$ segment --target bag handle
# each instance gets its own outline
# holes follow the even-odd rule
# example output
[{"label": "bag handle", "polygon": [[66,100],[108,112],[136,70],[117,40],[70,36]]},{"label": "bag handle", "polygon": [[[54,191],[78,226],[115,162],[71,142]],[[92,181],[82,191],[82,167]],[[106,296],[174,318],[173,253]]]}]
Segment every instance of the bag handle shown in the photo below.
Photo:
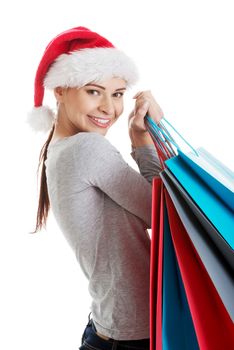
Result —
[{"label": "bag handle", "polygon": [[[165,121],[181,139],[186,143],[195,154],[197,156],[199,156],[196,150],[190,145],[188,141],[186,141],[184,137],[176,130],[168,120],[164,117],[163,118],[160,122],[159,127],[148,114],[145,117],[146,122],[153,130],[157,134],[160,139],[160,141],[164,143],[165,145],[166,141],[167,141],[175,146],[177,150],[181,151],[181,149],[178,144],[174,141],[168,132],[164,124],[162,123]],[[165,139],[165,140],[162,138],[161,133]],[[164,127],[162,128],[161,126],[160,128],[160,124]]]},{"label": "bag handle", "polygon": [[[153,139],[162,150],[165,155],[170,158],[171,157],[176,155],[176,154],[172,146],[168,141],[163,139],[161,133],[160,133],[151,126],[146,123],[146,125],[150,134]],[[161,123],[160,127],[163,127]],[[166,130],[169,135],[170,135],[167,130]]]},{"label": "bag handle", "polygon": [[162,142],[160,138],[161,138],[161,135],[156,132],[146,123],[146,127],[152,139],[157,152],[158,156],[162,169],[166,168],[165,167],[165,161],[170,158],[174,156],[176,156],[176,154],[169,142],[165,143]]}]

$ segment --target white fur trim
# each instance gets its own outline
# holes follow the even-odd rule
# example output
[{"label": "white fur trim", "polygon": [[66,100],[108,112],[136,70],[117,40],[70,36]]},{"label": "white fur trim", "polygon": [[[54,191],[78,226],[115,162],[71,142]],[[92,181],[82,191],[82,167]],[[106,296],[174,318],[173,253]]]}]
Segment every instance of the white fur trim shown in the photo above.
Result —
[{"label": "white fur trim", "polygon": [[55,113],[47,106],[43,106],[39,107],[34,107],[28,114],[27,119],[26,121],[35,132],[45,132],[49,131],[52,127],[55,120]]},{"label": "white fur trim", "polygon": [[44,80],[44,88],[53,89],[58,86],[67,87],[80,87],[85,85],[90,82],[95,82],[108,79],[112,77],[118,77],[126,80],[128,86],[134,85],[138,79],[138,72],[136,67],[132,60],[121,51],[115,48],[93,48],[89,49],[84,49],[72,52],[69,54],[62,54],[57,58],[49,69]]}]

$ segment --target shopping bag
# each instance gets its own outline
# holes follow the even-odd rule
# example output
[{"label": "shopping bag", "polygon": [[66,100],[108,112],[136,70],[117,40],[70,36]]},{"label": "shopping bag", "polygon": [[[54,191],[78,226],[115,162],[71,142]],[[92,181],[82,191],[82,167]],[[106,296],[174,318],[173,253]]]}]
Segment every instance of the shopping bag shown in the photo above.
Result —
[{"label": "shopping bag", "polygon": [[[201,210],[191,198],[184,189],[171,172],[166,168],[160,175],[164,178],[163,182],[169,191],[168,185],[171,188],[173,194],[173,187],[179,191],[179,197],[182,196],[181,202],[183,203],[185,201],[193,213],[196,217],[196,218],[203,227],[207,235],[216,247],[218,251],[226,262],[227,267],[230,268],[232,275],[234,272],[234,257],[233,250],[227,242],[226,242],[213,225],[207,218]],[[171,181],[171,186],[170,184]]]},{"label": "shopping bag", "polygon": [[[231,349],[234,343],[233,323],[230,318],[221,299],[214,286],[207,272],[203,263],[181,221],[173,204],[169,202],[170,198],[168,193],[166,193],[166,208],[164,197],[161,197],[160,207],[163,208],[163,224],[161,214],[160,223],[156,226],[161,226],[160,251],[160,260],[163,279],[159,278],[160,286],[157,290],[159,294],[157,302],[156,322],[158,322],[155,333],[156,337],[154,349],[178,349],[182,350],[201,349],[201,350]],[[171,233],[176,260],[173,267],[173,260],[170,255],[173,257],[173,252],[170,252],[172,246],[168,237]],[[154,229],[156,225],[155,221],[152,227],[152,240],[155,233]],[[152,248],[151,254],[154,254],[157,249],[152,244]],[[168,210],[169,228],[166,214]],[[155,193],[158,199],[158,191],[154,191],[153,194]],[[154,184],[155,178],[153,182],[153,187],[157,188]],[[188,307],[186,311],[186,298]],[[184,289],[186,296],[182,294]],[[189,317],[189,311],[191,315],[191,320]],[[187,316],[187,324],[185,321]],[[160,290],[162,294],[160,297]]]},{"label": "shopping bag", "polygon": [[[207,152],[203,149],[196,150],[173,128],[180,137],[192,149],[192,153],[185,154],[171,136],[163,124],[161,128],[153,122],[151,118],[146,115],[146,124],[153,139],[160,158],[164,164],[175,176],[196,203],[201,209],[223,237],[233,250],[234,248],[234,214],[233,210],[234,204],[234,178],[233,173],[224,166]],[[171,143],[176,147],[177,155],[170,153]],[[163,119],[170,125],[171,125],[165,118]],[[163,153],[161,149],[168,151]]]},{"label": "shopping bag", "polygon": [[190,152],[186,154],[179,150],[179,155],[184,161],[206,184],[210,189],[214,191],[217,196],[232,210],[232,213],[234,213],[234,173],[207,151],[201,147],[196,150],[197,154]]},{"label": "shopping bag", "polygon": [[[175,345],[172,349],[178,349],[179,344],[182,344],[185,338],[183,334],[174,330],[175,326],[171,318],[170,326],[167,321],[167,316],[171,314],[170,308],[168,308],[167,302],[168,298],[162,296],[172,290],[171,287],[165,289],[166,284],[165,280],[169,281],[171,277],[165,276],[165,269],[163,277],[163,264],[165,264],[165,256],[169,255],[163,251],[168,247],[163,243],[165,220],[164,201],[162,187],[162,183],[159,178],[155,178],[153,182],[153,187],[152,218],[152,235],[151,244],[152,248],[151,255],[150,284],[150,349],[170,349],[171,343]],[[164,329],[162,324],[163,318],[162,311],[164,314]],[[170,337],[172,332],[175,337]],[[181,287],[179,284],[179,288],[181,291]],[[173,311],[172,315],[176,315]],[[166,305],[162,306],[164,302]],[[157,324],[155,323],[157,318]],[[168,223],[167,228],[168,230]]]},{"label": "shopping bag", "polygon": [[162,325],[162,345],[163,350],[195,350],[199,349],[195,331],[184,288],[172,241],[168,218],[167,209],[165,205],[164,210],[164,217],[163,262],[163,302]]},{"label": "shopping bag", "polygon": [[[233,238],[231,230],[233,217],[230,213],[232,209],[232,188],[229,181],[232,176],[232,172],[228,172],[228,169],[220,169],[220,163],[204,150],[203,157],[207,161],[196,165],[202,169],[196,172],[187,159],[183,160],[183,153],[164,125],[153,127],[147,115],[146,124],[154,142],[156,150],[163,169],[161,176],[166,197],[166,202],[161,199],[159,211],[164,213],[164,223],[160,221],[161,231],[161,241],[166,252],[160,260],[163,282],[159,278],[156,283],[160,282],[162,286],[158,289],[156,310],[162,313],[156,313],[156,328],[151,328],[151,334],[154,334],[155,342],[151,344],[151,350],[162,349],[171,345],[167,338],[168,331],[173,323],[173,317],[168,317],[170,289],[166,288],[168,272],[166,274],[167,258],[166,250],[170,245],[170,240],[166,239],[170,231],[176,257],[171,273],[175,275],[177,265],[180,273],[182,285],[184,289],[197,341],[200,349],[208,350],[234,348],[233,330],[233,309],[231,298],[233,292]],[[222,224],[218,225],[206,207],[206,201],[200,201],[205,195],[216,210],[223,212]],[[156,254],[159,247],[155,247],[153,237],[156,233],[155,222],[152,227],[151,256]],[[167,229],[165,213],[167,211],[170,230]],[[192,345],[194,339],[191,332],[188,338]],[[150,305],[151,321],[153,322],[153,314],[152,305]],[[195,187],[200,189],[200,196],[196,196]],[[197,151],[190,146],[196,156],[200,156]],[[205,170],[205,178],[210,176],[209,181],[202,178]],[[219,190],[213,188],[218,181]],[[163,295],[160,301],[160,290],[162,290]],[[171,171],[170,167],[175,167],[176,171]],[[174,294],[174,304],[178,301]],[[154,259],[154,263],[158,264],[159,260]],[[195,191],[195,200],[191,195]],[[156,192],[153,191],[153,201]],[[156,265],[155,270],[161,270]],[[228,218],[225,222],[225,213]],[[161,301],[164,306],[159,306]],[[171,178],[175,181],[170,182]]]},{"label": "shopping bag", "polygon": [[211,184],[208,186],[197,174],[191,166],[190,168],[184,160],[184,154],[180,150],[178,156],[169,159],[165,161],[167,167],[173,174],[182,185],[185,190],[204,213],[208,219],[209,219],[232,249],[234,249],[234,217],[233,212],[226,203],[217,196],[214,190],[211,189]]},{"label": "shopping bag", "polygon": [[234,285],[233,270],[227,262],[212,240],[207,232],[210,228],[210,226],[205,226],[198,222],[198,212],[196,216],[193,212],[194,204],[180,185],[167,170],[166,170],[161,173],[161,177],[163,178],[163,182],[172,201],[187,233],[191,240],[214,285],[222,300],[232,320],[234,321],[234,304],[233,300],[234,296]]},{"label": "shopping bag", "polygon": [[169,221],[170,229],[178,263],[186,293],[187,298],[197,338],[200,350],[232,349],[234,345],[234,330],[233,323],[223,304],[222,300],[216,290],[202,262],[198,253],[194,247],[180,219],[168,193],[165,192]]},{"label": "shopping bag", "polygon": [[[162,239],[163,237],[163,210],[162,199],[163,201],[162,192],[162,183],[161,179],[157,177],[156,179],[155,177],[152,186],[152,191],[154,195],[152,197],[152,222],[151,226],[152,230],[151,240],[150,271],[150,349],[155,349],[162,350],[162,331],[161,327],[162,313],[162,265],[163,243]],[[157,347],[156,344],[156,332],[158,336],[157,339]]]}]

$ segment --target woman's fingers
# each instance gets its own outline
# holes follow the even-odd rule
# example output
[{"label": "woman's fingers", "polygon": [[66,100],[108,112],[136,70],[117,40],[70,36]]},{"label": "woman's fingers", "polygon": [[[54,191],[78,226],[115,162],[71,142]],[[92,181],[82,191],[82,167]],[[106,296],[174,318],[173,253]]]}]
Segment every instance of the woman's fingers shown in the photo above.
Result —
[{"label": "woman's fingers", "polygon": [[149,102],[147,101],[142,101],[140,104],[139,101],[137,105],[135,108],[131,113],[129,116],[129,128],[139,131],[146,131],[145,125],[144,122],[144,116],[146,115],[149,108]]},{"label": "woman's fingers", "polygon": [[133,99],[136,98],[140,97],[139,96],[144,94],[146,97],[146,95],[150,95],[151,93],[151,91],[149,90],[145,90],[147,91],[140,91],[133,96]]},{"label": "woman's fingers", "polygon": [[143,110],[144,113],[144,106],[142,109],[142,105],[147,106],[147,102],[148,104],[148,110],[146,111],[150,116],[151,118],[157,122],[161,121],[160,120],[163,116],[163,112],[161,108],[158,104],[153,96],[150,91],[145,91],[147,92],[141,92],[136,99],[135,106],[135,113],[137,114],[139,110],[140,115]]},{"label": "woman's fingers", "polygon": [[150,102],[146,100],[142,100],[140,104],[139,102],[138,104],[135,108],[135,117],[138,118],[144,118],[144,117],[147,113],[150,106]]},{"label": "woman's fingers", "polygon": [[136,97],[140,97],[138,96],[144,92],[141,91],[137,93],[133,96],[133,99],[138,98]]},{"label": "woman's fingers", "polygon": [[163,117],[163,112],[162,110],[154,98],[150,90],[146,90],[148,91],[141,91],[134,95],[133,99],[134,98],[136,99],[134,111],[133,110],[129,117],[130,124],[130,127],[136,130],[140,130],[145,131],[146,129],[145,125],[144,120],[145,115],[147,114],[158,124]]}]

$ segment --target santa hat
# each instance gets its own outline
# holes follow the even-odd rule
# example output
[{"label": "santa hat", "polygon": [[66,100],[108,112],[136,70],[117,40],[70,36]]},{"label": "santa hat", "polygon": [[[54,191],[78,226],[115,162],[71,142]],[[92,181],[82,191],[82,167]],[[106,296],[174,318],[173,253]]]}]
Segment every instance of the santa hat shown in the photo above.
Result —
[{"label": "santa hat", "polygon": [[116,77],[124,79],[129,87],[137,82],[138,74],[137,69],[133,61],[123,52],[114,47],[114,45],[102,36],[84,27],[77,27],[66,31],[55,37],[47,46],[40,62],[36,73],[34,89],[34,108],[28,115],[28,122],[35,131],[42,131],[46,132],[50,130],[55,120],[55,113],[47,106],[43,106],[44,88],[53,89],[59,86],[64,87],[81,87],[89,83]]}]

